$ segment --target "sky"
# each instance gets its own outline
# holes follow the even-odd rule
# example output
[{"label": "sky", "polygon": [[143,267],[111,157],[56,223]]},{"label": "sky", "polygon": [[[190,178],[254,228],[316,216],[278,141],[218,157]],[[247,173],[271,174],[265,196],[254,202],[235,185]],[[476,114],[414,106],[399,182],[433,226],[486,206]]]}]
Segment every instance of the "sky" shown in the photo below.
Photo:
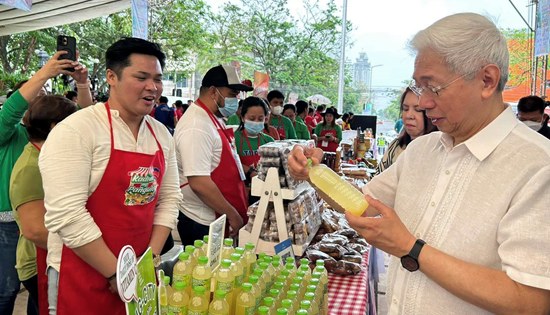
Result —
[{"label": "sky", "polygon": [[[347,20],[353,24],[354,28],[350,35],[353,46],[346,51],[346,59],[353,61],[358,57],[360,52],[366,52],[372,65],[382,65],[373,69],[372,87],[402,87],[402,81],[410,79],[413,71],[414,58],[406,47],[407,42],[418,31],[425,28],[442,17],[461,12],[474,12],[490,17],[499,28],[526,28],[525,24],[508,0],[395,0],[391,1],[357,0],[348,0]],[[528,20],[528,0],[512,0],[524,17]]]}]

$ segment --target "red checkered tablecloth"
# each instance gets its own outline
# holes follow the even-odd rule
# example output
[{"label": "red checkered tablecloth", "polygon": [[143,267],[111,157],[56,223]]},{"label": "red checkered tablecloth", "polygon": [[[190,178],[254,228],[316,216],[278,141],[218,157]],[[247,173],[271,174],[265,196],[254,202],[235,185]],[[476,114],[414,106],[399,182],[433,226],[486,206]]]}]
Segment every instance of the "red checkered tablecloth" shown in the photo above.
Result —
[{"label": "red checkered tablecloth", "polygon": [[368,297],[369,293],[368,288],[368,255],[368,251],[363,257],[362,265],[363,269],[359,274],[351,276],[340,276],[329,273],[328,291],[329,313],[331,315],[364,315],[368,313]]}]

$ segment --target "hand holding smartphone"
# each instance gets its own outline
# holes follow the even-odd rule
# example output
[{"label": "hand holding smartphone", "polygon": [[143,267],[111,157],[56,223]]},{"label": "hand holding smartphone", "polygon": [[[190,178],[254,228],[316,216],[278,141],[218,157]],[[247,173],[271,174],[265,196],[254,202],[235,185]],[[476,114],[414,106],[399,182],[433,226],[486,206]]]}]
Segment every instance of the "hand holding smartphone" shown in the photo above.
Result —
[{"label": "hand holding smartphone", "polygon": [[[63,35],[58,35],[57,40],[57,51],[66,51],[67,53],[60,56],[59,60],[64,59],[68,59],[74,61],[76,61],[76,40],[74,37]],[[75,68],[66,68],[66,70],[73,72]]]}]

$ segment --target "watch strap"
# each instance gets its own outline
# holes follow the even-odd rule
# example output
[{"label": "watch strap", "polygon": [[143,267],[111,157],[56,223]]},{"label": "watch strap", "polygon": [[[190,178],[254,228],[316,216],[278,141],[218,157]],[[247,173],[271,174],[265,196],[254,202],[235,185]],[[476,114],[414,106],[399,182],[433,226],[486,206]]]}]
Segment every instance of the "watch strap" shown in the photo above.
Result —
[{"label": "watch strap", "polygon": [[419,255],[422,249],[425,244],[425,241],[421,239],[417,239],[414,245],[408,255],[409,256],[417,261],[418,261]]}]

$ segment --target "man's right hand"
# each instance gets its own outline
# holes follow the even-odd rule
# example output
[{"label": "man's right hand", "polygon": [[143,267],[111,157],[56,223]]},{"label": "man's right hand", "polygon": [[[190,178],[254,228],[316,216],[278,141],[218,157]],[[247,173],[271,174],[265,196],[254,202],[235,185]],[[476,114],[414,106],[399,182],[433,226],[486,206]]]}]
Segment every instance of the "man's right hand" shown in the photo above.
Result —
[{"label": "man's right hand", "polygon": [[43,76],[46,80],[61,74],[71,75],[72,72],[65,69],[80,66],[79,62],[66,59],[59,60],[60,56],[67,53],[66,51],[57,51],[50,59],[37,73]]},{"label": "man's right hand", "polygon": [[312,159],[314,165],[319,164],[323,157],[323,153],[322,149],[318,148],[305,148],[299,145],[295,145],[289,156],[288,161],[289,170],[292,177],[301,180],[307,180],[309,176],[307,164],[307,159],[310,158]]},{"label": "man's right hand", "polygon": [[232,215],[227,217],[230,226],[229,233],[229,237],[233,237],[238,235],[240,229],[244,226],[244,222],[241,216],[234,210],[235,214]]}]

